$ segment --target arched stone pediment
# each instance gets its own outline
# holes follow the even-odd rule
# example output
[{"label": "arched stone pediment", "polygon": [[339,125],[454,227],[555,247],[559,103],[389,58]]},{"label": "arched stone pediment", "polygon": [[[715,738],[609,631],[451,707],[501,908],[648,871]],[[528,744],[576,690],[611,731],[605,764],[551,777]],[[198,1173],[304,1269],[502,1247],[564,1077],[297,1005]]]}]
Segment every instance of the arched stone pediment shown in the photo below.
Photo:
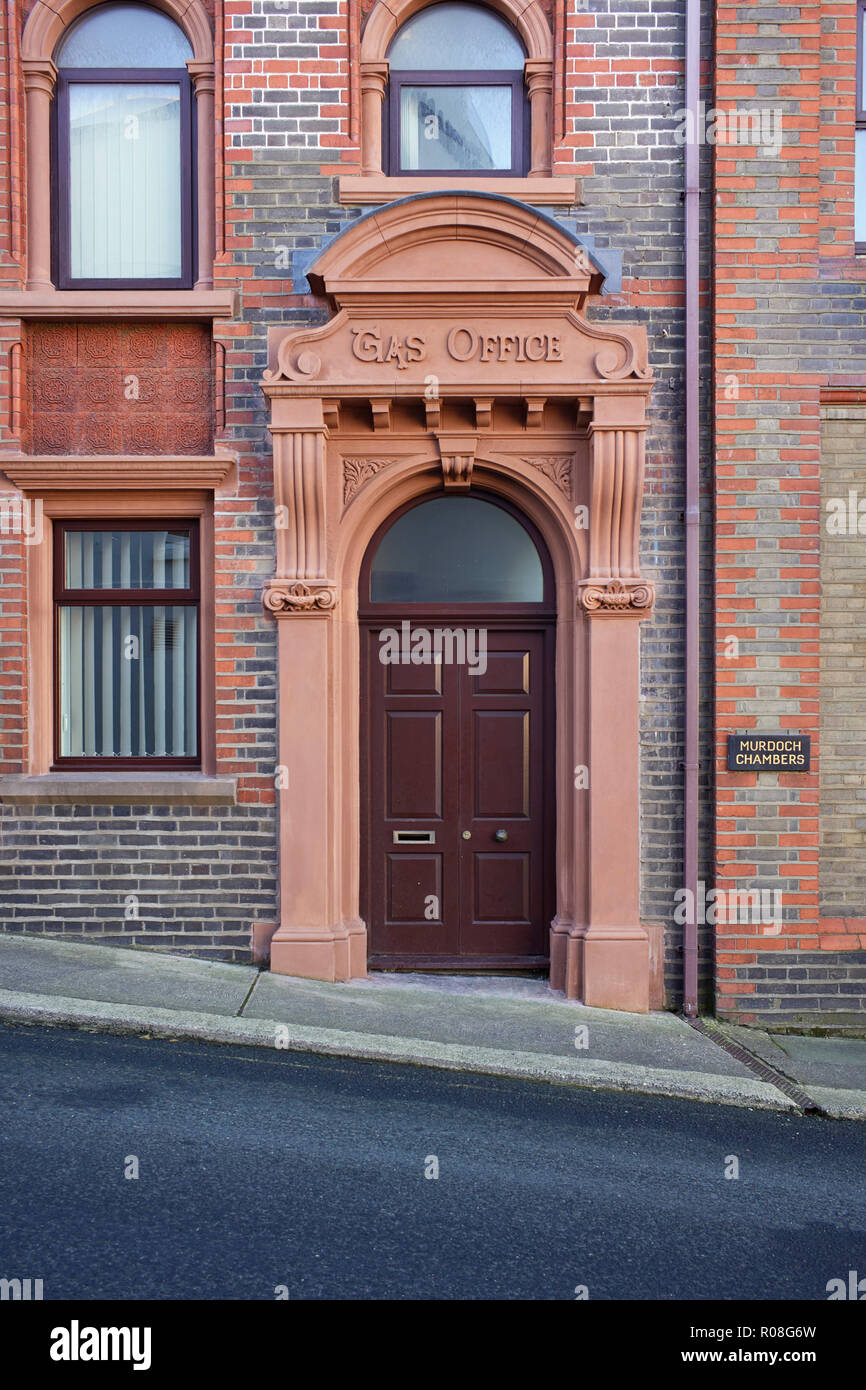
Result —
[{"label": "arched stone pediment", "polygon": [[262,385],[268,394],[292,394],[304,386],[310,394],[335,395],[341,391],[425,394],[432,374],[441,393],[576,395],[579,386],[612,381],[647,394],[650,377],[643,327],[614,328],[588,321],[582,313],[587,297],[601,288],[601,274],[584,248],[554,220],[513,199],[492,195],[452,193],[423,195],[399,201],[358,220],[324,249],[307,273],[311,286],[338,311],[326,325],[311,329],[272,329],[269,367]]}]

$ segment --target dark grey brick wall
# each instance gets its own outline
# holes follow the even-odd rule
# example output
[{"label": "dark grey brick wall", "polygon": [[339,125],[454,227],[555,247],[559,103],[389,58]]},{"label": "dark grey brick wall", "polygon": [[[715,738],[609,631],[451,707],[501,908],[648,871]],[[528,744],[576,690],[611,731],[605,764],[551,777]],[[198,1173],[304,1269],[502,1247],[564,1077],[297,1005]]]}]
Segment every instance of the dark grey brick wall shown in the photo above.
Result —
[{"label": "dark grey brick wall", "polygon": [[766,963],[750,968],[749,979],[754,982],[754,992],[751,997],[754,1022],[765,1027],[781,1029],[830,1029],[835,1032],[848,1030],[861,1033],[866,1032],[866,951],[807,952],[775,952],[765,957]]},{"label": "dark grey brick wall", "polygon": [[250,960],[250,924],[254,919],[273,920],[276,863],[273,827],[257,813],[259,808],[96,804],[84,806],[55,805],[3,806],[0,821],[0,893],[3,929],[108,944],[133,946],[238,961]]}]

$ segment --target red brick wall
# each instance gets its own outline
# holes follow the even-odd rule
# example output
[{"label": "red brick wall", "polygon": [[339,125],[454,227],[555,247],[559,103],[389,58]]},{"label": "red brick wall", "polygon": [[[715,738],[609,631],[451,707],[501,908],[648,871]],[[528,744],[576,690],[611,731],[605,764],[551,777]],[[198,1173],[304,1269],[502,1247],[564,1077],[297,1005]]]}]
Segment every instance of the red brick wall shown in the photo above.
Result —
[{"label": "red brick wall", "polygon": [[[782,116],[783,146],[775,157],[764,147],[715,145],[714,366],[716,441],[716,707],[718,808],[714,879],[720,889],[763,887],[783,893],[784,923],[778,934],[742,926],[718,927],[718,991],[720,1012],[744,1021],[790,1022],[849,1009],[821,962],[821,950],[857,949],[859,937],[826,930],[819,913],[819,660],[821,495],[820,394],[827,383],[863,379],[863,269],[853,259],[853,205],[855,5],[835,4],[783,7],[765,3],[748,11],[728,0],[716,0],[716,109],[776,109]],[[724,769],[729,732],[798,731],[812,736],[812,764],[809,773],[731,774]]]}]

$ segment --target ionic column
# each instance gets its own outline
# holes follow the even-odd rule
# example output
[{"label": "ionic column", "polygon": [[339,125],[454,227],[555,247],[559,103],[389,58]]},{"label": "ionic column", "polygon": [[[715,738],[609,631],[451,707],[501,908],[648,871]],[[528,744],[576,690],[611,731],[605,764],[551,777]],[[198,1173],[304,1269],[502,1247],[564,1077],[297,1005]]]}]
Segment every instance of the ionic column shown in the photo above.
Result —
[{"label": "ionic column", "polygon": [[551,120],[553,76],[551,62],[543,59],[528,59],[524,65],[530,105],[530,177],[550,176],[552,170],[552,139]]},{"label": "ionic column", "polygon": [[26,108],[27,179],[27,274],[26,289],[31,290],[50,290],[54,288],[51,276],[51,212],[50,107],[58,71],[51,59],[22,60]]},{"label": "ionic column", "polygon": [[213,269],[215,254],[215,189],[214,154],[215,132],[214,122],[215,82],[213,62],[189,61],[187,66],[192,78],[196,104],[197,138],[197,178],[198,232],[196,289],[204,290],[213,288]]},{"label": "ionic column", "polygon": [[360,87],[361,91],[361,137],[362,175],[373,176],[382,176],[382,117],[384,100],[387,86],[389,66],[387,62],[372,62],[366,61],[361,63]]}]

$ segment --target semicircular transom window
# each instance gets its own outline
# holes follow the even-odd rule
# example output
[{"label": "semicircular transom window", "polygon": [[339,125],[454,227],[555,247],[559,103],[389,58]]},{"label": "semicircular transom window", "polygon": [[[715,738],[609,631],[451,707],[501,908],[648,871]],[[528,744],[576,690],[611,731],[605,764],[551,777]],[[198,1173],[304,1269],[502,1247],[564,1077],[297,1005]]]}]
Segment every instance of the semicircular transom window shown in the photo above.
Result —
[{"label": "semicircular transom window", "polygon": [[507,22],[486,7],[449,0],[421,10],[404,25],[393,40],[388,53],[390,71],[387,134],[389,145],[389,166],[391,174],[451,174],[457,171],[495,176],[522,176],[526,167],[526,96],[524,70],[526,55],[519,37]]},{"label": "semicircular transom window", "polygon": [[107,4],[88,11],[66,31],[56,51],[55,62],[59,68],[99,68],[142,67],[144,58],[148,68],[179,68],[194,57],[193,50],[186,36],[176,23],[165,14],[146,5],[134,4]]},{"label": "semicircular transom window", "polygon": [[528,531],[505,509],[483,499],[467,497],[432,498],[402,514],[381,538],[370,569],[370,600],[375,603],[419,603],[438,604],[461,603],[541,603],[544,598],[544,573],[539,553]]},{"label": "semicircular transom window", "polygon": [[186,65],[195,55],[184,31],[164,13],[141,4],[107,4],[88,11],[65,32],[54,54],[59,73],[57,88],[56,281],[60,288],[187,288],[192,285],[193,190],[194,186],[190,78]]}]

